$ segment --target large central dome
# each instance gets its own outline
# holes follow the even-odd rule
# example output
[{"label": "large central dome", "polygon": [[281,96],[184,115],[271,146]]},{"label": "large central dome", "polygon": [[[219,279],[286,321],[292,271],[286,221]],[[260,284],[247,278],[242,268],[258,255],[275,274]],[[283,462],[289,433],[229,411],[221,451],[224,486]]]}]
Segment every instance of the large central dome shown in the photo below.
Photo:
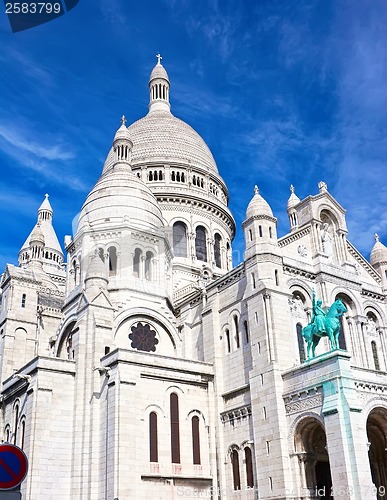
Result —
[{"label": "large central dome", "polygon": [[135,164],[142,161],[155,161],[166,160],[169,162],[176,162],[180,164],[195,165],[213,173],[218,173],[217,167],[212,154],[205,142],[193,128],[183,121],[172,115],[170,111],[154,111],[148,113],[148,115],[132,124],[128,129],[129,134],[133,143],[132,156],[132,163]]}]

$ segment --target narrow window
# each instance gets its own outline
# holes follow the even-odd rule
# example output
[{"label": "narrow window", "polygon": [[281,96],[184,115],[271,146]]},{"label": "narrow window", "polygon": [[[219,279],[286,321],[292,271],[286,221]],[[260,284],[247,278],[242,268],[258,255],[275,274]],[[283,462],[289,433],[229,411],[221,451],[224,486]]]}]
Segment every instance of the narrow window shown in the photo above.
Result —
[{"label": "narrow window", "polygon": [[221,236],[217,233],[216,235],[215,233],[214,248],[214,258],[216,267],[221,268]]},{"label": "narrow window", "polygon": [[152,266],[153,256],[152,252],[148,251],[146,254],[145,265],[145,279],[149,281],[153,280],[152,279]]},{"label": "narrow window", "polygon": [[10,437],[10,429],[8,426],[6,429],[6,442],[9,443]]},{"label": "narrow window", "polygon": [[272,229],[273,228],[269,227],[269,237],[272,238]]},{"label": "narrow window", "polygon": [[171,176],[171,180],[174,181],[175,181],[175,177],[176,179],[175,175],[175,171],[172,171]]},{"label": "narrow window", "polygon": [[163,180],[163,173],[160,169],[159,174],[159,179],[160,181]]},{"label": "narrow window", "polygon": [[25,427],[26,423],[24,418],[21,423],[21,449],[24,449],[25,437]]},{"label": "narrow window", "polygon": [[227,270],[230,270],[230,266],[232,261],[231,254],[231,249],[230,244],[231,243],[227,242],[226,247],[226,264]]},{"label": "narrow window", "polygon": [[110,348],[109,346],[105,346],[104,353],[106,355],[110,353]]},{"label": "narrow window", "polygon": [[157,415],[155,412],[151,412],[149,416],[149,444],[150,462],[158,462],[158,438],[157,419]]},{"label": "narrow window", "polygon": [[231,350],[230,337],[230,333],[228,329],[225,330],[226,335],[227,349],[228,354]]},{"label": "narrow window", "polygon": [[305,351],[305,344],[304,339],[302,335],[302,325],[299,323],[297,323],[296,328],[298,347],[300,360],[300,364],[304,362],[306,358]]},{"label": "narrow window", "polygon": [[249,488],[253,488],[254,486],[253,470],[252,461],[252,453],[250,448],[246,446],[245,451],[245,455],[246,475],[247,487]]},{"label": "narrow window", "polygon": [[173,226],[173,248],[175,257],[187,257],[187,229],[186,225],[182,222],[178,221]]},{"label": "narrow window", "polygon": [[340,316],[340,330],[338,340],[340,350],[341,349],[346,350],[346,344],[344,332],[344,321],[343,316]]},{"label": "narrow window", "polygon": [[196,229],[195,248],[196,254],[196,258],[199,260],[207,262],[207,257],[206,236],[206,231],[204,227],[199,225]]},{"label": "narrow window", "polygon": [[176,175],[176,181],[179,182],[180,182],[180,172],[177,172]]},{"label": "narrow window", "polygon": [[133,259],[133,273],[135,277],[140,277],[140,262],[142,254],[142,252],[141,250],[137,248],[135,251]]},{"label": "narrow window", "polygon": [[239,329],[238,318],[235,314],[233,317],[234,321],[235,333],[236,347],[239,348],[240,346]]},{"label": "narrow window", "polygon": [[372,340],[371,345],[374,362],[375,368],[375,370],[379,371],[380,370],[380,366],[379,362],[377,349],[376,342]]},{"label": "narrow window", "polygon": [[279,285],[278,270],[275,270],[275,283],[277,287]]},{"label": "narrow window", "polygon": [[254,289],[256,288],[255,275],[254,273],[251,273],[252,284],[252,288]]},{"label": "narrow window", "polygon": [[192,419],[192,440],[193,460],[193,464],[196,465],[200,465],[201,462],[200,457],[200,444],[199,423],[199,417],[195,415]]},{"label": "narrow window", "polygon": [[249,343],[249,338],[248,323],[246,319],[244,322],[245,338],[245,342],[248,343]]},{"label": "narrow window", "polygon": [[19,416],[19,407],[18,403],[15,407],[15,413],[14,430],[14,443],[16,446],[17,440],[18,422]]},{"label": "narrow window", "polygon": [[153,181],[153,173],[151,170],[149,173],[148,179],[149,177],[149,181]]},{"label": "narrow window", "polygon": [[253,240],[252,230],[250,228],[249,230],[249,241],[252,242]]},{"label": "narrow window", "polygon": [[259,225],[259,236],[262,237],[263,235],[262,231],[262,227],[263,226]]},{"label": "narrow window", "polygon": [[179,405],[178,398],[177,394],[173,393],[170,396],[170,401],[171,435],[171,455],[172,463],[179,464],[180,462],[180,447],[179,424]]},{"label": "narrow window", "polygon": [[181,182],[185,182],[185,176],[184,171],[181,175]]},{"label": "narrow window", "polygon": [[21,307],[24,308],[25,308],[26,302],[26,294],[22,294],[21,303]]},{"label": "narrow window", "polygon": [[99,256],[103,263],[104,261],[105,263],[105,257],[103,248],[99,248],[98,251]]},{"label": "narrow window", "polygon": [[117,252],[115,247],[110,247],[108,250],[108,262],[109,272],[109,276],[113,276],[117,274]]},{"label": "narrow window", "polygon": [[239,457],[238,452],[237,450],[233,450],[231,456],[232,467],[233,479],[233,486],[234,490],[240,490],[241,488],[240,480],[239,463]]}]

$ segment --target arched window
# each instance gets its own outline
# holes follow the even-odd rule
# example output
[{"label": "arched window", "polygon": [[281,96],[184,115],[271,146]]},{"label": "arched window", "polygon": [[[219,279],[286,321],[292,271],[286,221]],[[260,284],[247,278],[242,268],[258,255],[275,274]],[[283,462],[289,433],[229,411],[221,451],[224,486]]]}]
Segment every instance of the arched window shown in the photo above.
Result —
[{"label": "arched window", "polygon": [[240,346],[239,329],[238,317],[235,315],[233,316],[235,331],[235,335],[236,347],[239,348]]},{"label": "arched window", "polygon": [[16,404],[14,410],[15,415],[14,426],[14,443],[16,446],[17,442],[17,433],[18,429],[19,411],[19,404]]},{"label": "arched window", "polygon": [[98,251],[99,256],[103,263],[104,261],[105,263],[105,257],[104,250],[103,248],[99,248]]},{"label": "arched window", "polygon": [[231,350],[230,335],[229,329],[226,329],[225,332],[226,335],[227,349],[228,354]]},{"label": "arched window", "polygon": [[24,449],[25,437],[25,427],[26,425],[25,418],[22,417],[21,426],[21,439],[20,448],[23,449]]},{"label": "arched window", "polygon": [[246,319],[244,322],[245,339],[245,342],[248,343],[249,343],[249,336],[248,323]]},{"label": "arched window", "polygon": [[5,442],[9,443],[10,439],[10,429],[9,425],[7,425],[5,431]]},{"label": "arched window", "polygon": [[24,308],[25,308],[26,302],[26,294],[22,294],[21,303],[21,307]]},{"label": "arched window", "polygon": [[180,464],[180,446],[179,423],[179,406],[178,397],[176,393],[172,393],[170,396],[170,405],[171,443],[171,459],[172,463],[176,464]]},{"label": "arched window", "polygon": [[152,268],[153,256],[152,252],[148,251],[146,254],[145,267],[145,279],[149,281],[153,280],[152,279]]},{"label": "arched window", "polygon": [[245,451],[245,459],[246,473],[246,477],[247,487],[252,488],[254,487],[253,469],[252,460],[252,455],[251,448],[246,446]]},{"label": "arched window", "polygon": [[187,257],[187,228],[184,222],[178,221],[173,226],[173,248],[175,257]]},{"label": "arched window", "polygon": [[196,253],[196,258],[199,260],[207,262],[207,257],[206,236],[206,231],[204,227],[199,225],[196,229],[195,249]]},{"label": "arched window", "polygon": [[192,440],[193,460],[193,464],[196,465],[200,465],[201,462],[200,457],[200,443],[199,422],[199,418],[198,416],[194,416],[193,418],[192,416]]},{"label": "arched window", "polygon": [[371,345],[372,351],[375,368],[375,370],[379,371],[380,370],[380,366],[379,362],[377,349],[376,342],[372,340]]},{"label": "arched window", "polygon": [[140,277],[140,264],[142,253],[141,249],[137,248],[136,247],[133,259],[133,275],[136,277]]},{"label": "arched window", "polygon": [[157,419],[157,415],[155,412],[151,412],[149,416],[149,444],[150,462],[158,462],[158,436]]},{"label": "arched window", "polygon": [[298,347],[300,360],[300,364],[304,362],[306,358],[305,351],[305,344],[304,339],[302,335],[302,325],[298,322],[296,326],[297,337]]},{"label": "arched window", "polygon": [[239,465],[239,455],[237,450],[233,450],[231,454],[232,473],[233,475],[233,486],[234,490],[240,490],[241,488],[240,478]]},{"label": "arched window", "polygon": [[341,315],[339,319],[340,321],[340,330],[338,340],[340,350],[341,349],[346,350],[346,342],[344,332],[344,317],[342,316]]},{"label": "arched window", "polygon": [[214,243],[214,258],[216,267],[221,268],[221,236],[217,233],[215,234]]},{"label": "arched window", "polygon": [[115,247],[113,246],[108,249],[108,260],[109,276],[113,276],[117,274],[117,252]]}]

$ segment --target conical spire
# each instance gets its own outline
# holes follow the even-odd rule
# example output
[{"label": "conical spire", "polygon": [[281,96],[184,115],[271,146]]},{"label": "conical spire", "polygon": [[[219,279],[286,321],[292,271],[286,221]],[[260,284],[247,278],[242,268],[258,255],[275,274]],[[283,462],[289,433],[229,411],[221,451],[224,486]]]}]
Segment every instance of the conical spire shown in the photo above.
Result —
[{"label": "conical spire", "polygon": [[165,69],[161,63],[162,56],[159,54],[156,55],[158,61],[151,73],[149,83],[150,95],[149,112],[158,111],[170,111],[169,95],[170,83],[168,75]]},{"label": "conical spire", "polygon": [[290,185],[290,192],[291,192],[290,196],[288,200],[287,209],[289,209],[300,203],[300,199],[299,198],[295,193],[295,189],[293,185]]},{"label": "conical spire", "polygon": [[43,246],[41,255],[45,266],[53,266],[57,267],[62,265],[64,257],[63,253],[54,229],[52,223],[53,210],[49,201],[49,196],[47,193],[44,199],[38,210],[37,222],[21,248],[18,258],[19,260],[19,265],[27,265],[32,256],[30,245],[32,243],[37,239],[41,242]]},{"label": "conical spire", "polygon": [[246,220],[251,217],[259,215],[260,216],[265,215],[273,218],[273,213],[270,206],[264,198],[260,195],[258,186],[255,184],[254,191],[254,195],[247,208],[246,213]]},{"label": "conical spire", "polygon": [[376,232],[374,236],[375,240],[375,243],[371,251],[370,257],[370,261],[371,265],[373,265],[387,262],[387,248],[380,240],[379,236]]}]

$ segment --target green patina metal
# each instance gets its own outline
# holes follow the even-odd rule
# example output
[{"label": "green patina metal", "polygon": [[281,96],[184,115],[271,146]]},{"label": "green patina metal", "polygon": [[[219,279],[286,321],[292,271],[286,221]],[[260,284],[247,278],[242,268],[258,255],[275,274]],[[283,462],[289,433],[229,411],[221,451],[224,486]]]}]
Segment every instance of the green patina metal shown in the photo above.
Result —
[{"label": "green patina metal", "polygon": [[310,323],[302,329],[302,334],[307,344],[307,358],[310,359],[315,357],[315,349],[322,337],[326,336],[330,339],[331,350],[339,349],[338,339],[340,331],[340,318],[347,310],[345,306],[341,300],[336,300],[325,312],[322,306],[322,300],[317,300],[314,289],[312,292],[312,307],[313,311]]}]

